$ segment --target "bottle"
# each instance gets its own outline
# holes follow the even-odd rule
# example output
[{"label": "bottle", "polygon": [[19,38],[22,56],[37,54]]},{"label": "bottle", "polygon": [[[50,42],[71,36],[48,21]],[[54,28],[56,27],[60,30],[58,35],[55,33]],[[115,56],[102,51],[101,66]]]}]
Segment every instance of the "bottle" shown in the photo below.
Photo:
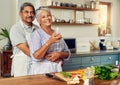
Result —
[{"label": "bottle", "polygon": [[116,60],[115,63],[114,68],[111,70],[114,72],[120,72],[120,68],[118,60]]},{"label": "bottle", "polygon": [[89,85],[89,79],[85,79],[84,81],[84,85]]},{"label": "bottle", "polygon": [[115,62],[115,67],[119,69],[119,63],[117,59]]},{"label": "bottle", "polygon": [[90,1],[90,7],[91,9],[95,9],[96,7],[95,8],[96,4],[95,1],[91,0],[93,1]]},{"label": "bottle", "polygon": [[99,4],[99,0],[96,0],[96,9],[99,9],[100,5]]}]

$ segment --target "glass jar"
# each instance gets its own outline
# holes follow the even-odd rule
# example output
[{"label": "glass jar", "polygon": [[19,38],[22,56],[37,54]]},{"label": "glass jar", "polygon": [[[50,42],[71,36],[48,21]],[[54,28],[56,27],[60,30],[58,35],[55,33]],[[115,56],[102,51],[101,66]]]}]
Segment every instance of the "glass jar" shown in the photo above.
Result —
[{"label": "glass jar", "polygon": [[92,69],[87,68],[86,70],[85,68],[84,75],[84,79],[85,77],[84,81],[84,85],[94,85],[94,72],[96,72]]}]

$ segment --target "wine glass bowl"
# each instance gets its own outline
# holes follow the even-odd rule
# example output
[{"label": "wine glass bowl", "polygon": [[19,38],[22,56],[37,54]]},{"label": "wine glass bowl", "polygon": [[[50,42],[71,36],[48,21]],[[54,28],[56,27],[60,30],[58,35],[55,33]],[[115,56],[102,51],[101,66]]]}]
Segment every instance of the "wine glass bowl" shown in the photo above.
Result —
[{"label": "wine glass bowl", "polygon": [[[54,51],[59,52],[61,52],[62,47],[60,42],[56,42],[55,44]],[[60,34],[59,27],[55,27],[54,30],[54,31],[56,34]]]},{"label": "wine glass bowl", "polygon": [[59,27],[55,27],[57,28],[54,28],[54,32],[57,34],[61,33],[59,31]]}]

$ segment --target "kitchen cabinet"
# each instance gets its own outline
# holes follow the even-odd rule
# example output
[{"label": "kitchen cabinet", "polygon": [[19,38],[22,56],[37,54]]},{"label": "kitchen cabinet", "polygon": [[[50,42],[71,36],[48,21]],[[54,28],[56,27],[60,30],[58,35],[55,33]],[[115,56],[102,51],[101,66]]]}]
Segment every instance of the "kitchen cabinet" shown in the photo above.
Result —
[{"label": "kitchen cabinet", "polygon": [[81,68],[90,67],[88,66],[93,66],[100,65],[100,56],[86,56],[82,57],[82,65],[83,67]]},{"label": "kitchen cabinet", "polygon": [[77,64],[79,65],[64,65],[63,67],[63,71],[65,71],[76,70],[81,68],[81,65]]},{"label": "kitchen cabinet", "polygon": [[74,70],[79,69],[82,63],[81,61],[81,57],[72,57],[67,61],[65,61],[63,66],[63,70]]},{"label": "kitchen cabinet", "polygon": [[101,58],[101,65],[108,64],[113,64],[114,66],[116,59],[118,62],[119,56],[120,55],[115,54],[113,55],[102,55]]},{"label": "kitchen cabinet", "polygon": [[12,51],[10,50],[6,51],[2,51],[0,54],[0,59],[1,65],[0,63],[1,71],[1,76],[10,76],[11,70],[11,65],[12,59],[9,57],[12,55]]},{"label": "kitchen cabinet", "polygon": [[95,66],[100,65],[100,56],[75,56],[77,57],[73,56],[67,61],[66,60],[63,66],[63,70],[74,70],[84,68],[91,66]]},{"label": "kitchen cabinet", "polygon": [[92,66],[96,66],[101,65],[110,64],[114,65],[116,60],[119,60],[120,62],[119,54],[103,54],[105,55],[100,55],[86,56],[82,56],[78,55],[77,57],[77,54],[75,58],[75,56],[71,56],[70,60],[66,61],[65,62],[63,66],[63,70],[66,70],[64,71],[69,70],[73,70],[80,69]]},{"label": "kitchen cabinet", "polygon": [[120,55],[119,53],[119,58],[118,62],[120,65]]},{"label": "kitchen cabinet", "polygon": [[[77,8],[79,7],[71,7],[57,6],[48,6],[48,8],[50,8],[52,12],[52,14],[55,18],[55,20],[54,24],[60,25],[58,24],[67,25],[87,25],[85,26],[92,25],[98,25],[99,23],[99,21],[97,21],[97,23],[92,22],[91,20],[97,19],[95,17],[95,16],[91,18],[90,19],[90,15],[89,17],[86,17],[86,10],[88,14],[88,11],[93,12],[92,15],[91,15],[92,17],[93,13],[95,13],[96,10],[98,13],[99,9],[84,8],[79,8],[81,7]],[[82,20],[78,20],[78,18],[79,18],[82,17]],[[59,13],[55,13],[55,11],[58,11]],[[71,10],[70,14],[69,11],[66,10]],[[58,15],[55,14],[62,14],[57,16]],[[61,11],[62,13],[59,12]],[[63,11],[64,9],[64,13]],[[98,16],[97,17],[98,19]],[[92,19],[93,18],[95,19]]]}]

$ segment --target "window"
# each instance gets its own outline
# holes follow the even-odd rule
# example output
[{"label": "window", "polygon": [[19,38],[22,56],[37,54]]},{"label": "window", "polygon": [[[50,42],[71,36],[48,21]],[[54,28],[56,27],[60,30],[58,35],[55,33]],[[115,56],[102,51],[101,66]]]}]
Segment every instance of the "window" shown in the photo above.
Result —
[{"label": "window", "polygon": [[100,24],[98,30],[98,36],[105,36],[105,34],[111,34],[110,20],[111,18],[110,19],[111,13],[111,3],[107,2],[100,2]]}]

